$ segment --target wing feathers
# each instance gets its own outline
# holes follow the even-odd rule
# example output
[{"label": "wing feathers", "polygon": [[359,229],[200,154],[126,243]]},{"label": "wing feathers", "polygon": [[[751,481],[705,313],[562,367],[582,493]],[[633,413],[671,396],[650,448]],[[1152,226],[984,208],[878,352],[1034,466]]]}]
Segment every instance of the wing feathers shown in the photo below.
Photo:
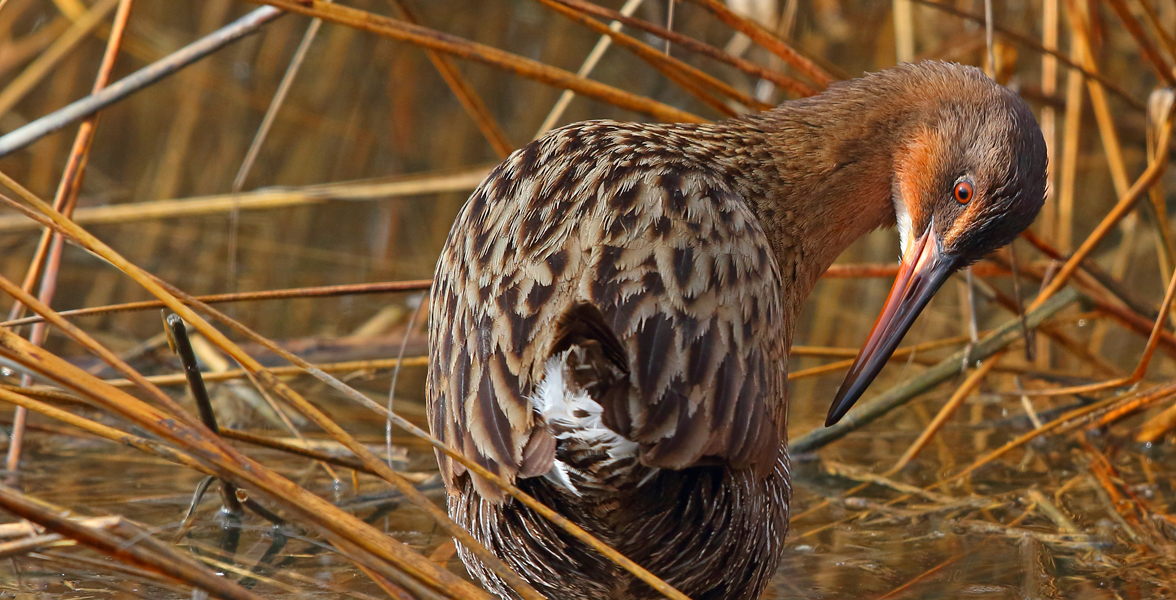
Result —
[{"label": "wing feathers", "polygon": [[[545,473],[559,445],[529,399],[544,376],[547,360],[565,354],[569,384],[588,390],[605,426],[639,445],[642,463],[671,469],[718,461],[770,471],[784,439],[786,347],[791,334],[782,305],[780,273],[762,229],[728,179],[698,158],[698,151],[671,127],[597,122],[582,124],[555,132],[511,156],[475,191],[455,222],[437,265],[431,311],[428,410],[434,433],[507,478]],[[450,490],[463,469],[442,459],[442,472]]]},{"label": "wing feathers", "polygon": [[556,341],[551,350],[550,355],[560,354],[573,346],[585,346],[590,342],[594,342],[599,346],[603,358],[620,371],[628,374],[628,357],[624,346],[613,330],[605,321],[605,317],[596,306],[585,302],[578,302],[571,307],[560,320],[555,333]]}]

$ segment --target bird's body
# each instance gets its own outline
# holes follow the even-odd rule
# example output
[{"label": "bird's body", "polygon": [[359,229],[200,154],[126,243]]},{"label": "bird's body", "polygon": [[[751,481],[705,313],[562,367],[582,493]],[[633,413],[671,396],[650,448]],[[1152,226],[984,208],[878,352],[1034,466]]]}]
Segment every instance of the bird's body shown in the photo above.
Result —
[{"label": "bird's body", "polygon": [[[763,557],[753,590],[762,587],[776,561],[787,526],[788,479],[783,453],[786,349],[791,328],[781,306],[782,278],[762,228],[715,155],[692,143],[701,128],[596,122],[561,130],[509,158],[473,197],[454,231],[479,231],[478,235],[457,237],[438,273],[447,273],[433,308],[455,316],[439,343],[450,368],[438,370],[435,385],[449,385],[449,398],[474,398],[472,408],[483,413],[469,423],[502,444],[486,453],[501,472],[522,475],[518,484],[603,540],[650,567],[649,548],[664,551],[666,567],[682,564],[676,578],[664,569],[653,569],[687,593],[714,587],[713,576],[747,576],[702,567],[707,557],[731,564],[753,555]],[[485,499],[468,476],[450,514],[520,572],[539,571],[529,579],[551,598],[644,598],[627,573],[575,543],[516,503]],[[560,367],[570,361],[555,346],[594,319],[606,326],[631,362],[596,361],[636,384],[614,386],[621,393],[569,394]],[[703,496],[685,508],[678,495],[732,489],[729,498]],[[530,469],[526,449],[541,452],[553,442],[558,451]],[[677,471],[702,462],[703,457],[729,459],[743,470],[716,465]],[[528,198],[534,203],[496,204],[491,197]],[[629,412],[630,401],[654,409],[643,415]],[[767,524],[778,536],[750,535]],[[481,452],[472,431],[466,453]],[[514,406],[495,414],[505,396]],[[746,497],[760,502],[757,511],[742,502]],[[455,422],[446,439],[460,440]],[[766,471],[764,478],[745,468],[755,465]],[[696,556],[698,564],[681,563],[681,556]],[[541,477],[553,468],[567,477]],[[627,517],[638,505],[642,520]],[[434,415],[434,430],[447,426]],[[565,569],[569,557],[580,568]],[[708,541],[703,532],[722,533]],[[689,520],[691,535],[680,535]],[[686,579],[708,579],[688,586]],[[576,596],[567,590],[592,590]]]},{"label": "bird's body", "polygon": [[[899,221],[905,240],[941,225],[892,198],[927,184],[911,161],[941,161],[931,144],[940,130],[934,118],[959,112],[942,95],[953,87],[984,95],[982,106],[1023,120],[1016,98],[972,69],[938,63],[899,69],[835,87],[819,97],[784,104],[773,111],[706,125],[659,125],[589,122],[562,128],[512,154],[482,183],[459,214],[438,264],[431,309],[428,397],[432,432],[467,456],[496,472],[696,600],[757,599],[778,563],[788,525],[787,361],[795,316],[818,277],[848,244],[870,230]],[[440,457],[452,517],[547,597],[574,600],[639,599],[660,597],[633,577],[448,458]],[[491,590],[507,598],[515,596],[497,577],[463,549],[465,564]],[[993,241],[1007,242],[1007,227],[990,231]]]}]

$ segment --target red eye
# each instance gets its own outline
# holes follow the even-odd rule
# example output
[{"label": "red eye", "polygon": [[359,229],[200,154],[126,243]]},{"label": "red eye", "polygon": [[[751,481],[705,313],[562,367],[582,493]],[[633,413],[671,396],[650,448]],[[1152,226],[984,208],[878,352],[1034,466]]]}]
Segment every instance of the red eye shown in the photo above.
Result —
[{"label": "red eye", "polygon": [[973,187],[971,183],[967,181],[962,181],[957,184],[954,191],[955,199],[962,204],[967,204],[972,199],[973,191]]}]

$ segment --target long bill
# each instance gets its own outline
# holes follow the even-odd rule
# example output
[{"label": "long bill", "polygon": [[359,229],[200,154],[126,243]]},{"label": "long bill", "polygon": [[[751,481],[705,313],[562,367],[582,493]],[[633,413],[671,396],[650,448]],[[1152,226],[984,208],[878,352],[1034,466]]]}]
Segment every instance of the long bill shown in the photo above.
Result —
[{"label": "long bill", "polygon": [[830,408],[825,425],[830,426],[838,422],[851,408],[881,370],[917,317],[939,288],[956,269],[957,263],[954,257],[943,255],[931,227],[917,239],[901,263],[896,279],[877,321],[844,380]]}]

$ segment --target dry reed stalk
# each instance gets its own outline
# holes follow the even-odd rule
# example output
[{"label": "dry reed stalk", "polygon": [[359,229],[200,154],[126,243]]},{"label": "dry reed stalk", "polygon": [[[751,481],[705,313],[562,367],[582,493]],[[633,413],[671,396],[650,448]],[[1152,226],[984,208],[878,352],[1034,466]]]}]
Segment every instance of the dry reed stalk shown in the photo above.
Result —
[{"label": "dry reed stalk", "polygon": [[[533,138],[537,139],[555,127],[556,123],[560,120],[575,96],[574,92],[570,90],[564,90],[549,111]],[[582,77],[589,77],[612,44],[612,39],[608,36],[600,36],[593,48],[584,59],[576,74]],[[642,4],[644,0],[627,0],[620,10],[614,14],[629,18]],[[609,25],[610,29],[618,30],[623,26],[620,21],[614,20]]]},{"label": "dry reed stalk", "polygon": [[900,492],[900,493],[921,498],[930,502],[941,504],[954,504],[961,500],[940,493],[927,490],[891,479],[888,475],[879,475],[861,468],[832,461],[824,461],[825,472],[832,475],[849,479],[863,483],[867,483]]},{"label": "dry reed stalk", "polygon": [[[1107,303],[1097,298],[1092,298],[1092,302],[1097,306],[1099,311],[1103,312],[1134,333],[1144,336],[1148,336],[1153,323],[1134,312],[1122,308],[1114,304]],[[1176,356],[1176,336],[1161,330],[1158,334],[1160,344],[1170,356]]]},{"label": "dry reed stalk", "polygon": [[[0,54],[0,76],[6,76],[8,71],[28,62],[32,58],[41,54],[70,27],[73,21],[65,16],[59,16],[35,32],[31,32],[19,40],[5,39],[0,45],[3,50]],[[7,23],[16,23],[15,18]],[[6,31],[10,36],[12,31]]]},{"label": "dry reed stalk", "polygon": [[[28,156],[29,163],[26,177],[29,185],[41,189],[48,189],[54,184],[59,170],[58,165],[54,164],[55,158],[59,156],[66,141],[62,135],[50,139],[45,143],[30,149]],[[46,84],[37,88],[42,91],[41,102],[47,105],[54,106],[68,103],[75,93],[76,81],[81,70],[82,57],[76,53],[62,61],[47,79]],[[17,110],[9,111],[9,115],[20,115]]]},{"label": "dry reed stalk", "polygon": [[705,8],[725,24],[745,35],[757,44],[780,58],[823,88],[834,82],[835,78],[823,69],[755,22],[740,16],[718,0],[691,0],[695,3]]},{"label": "dry reed stalk", "polygon": [[[143,376],[120,359],[79,328],[58,316],[44,304],[2,276],[0,276],[0,289],[35,312],[45,317],[51,323],[83,346],[91,350],[98,356],[125,376],[169,411],[172,417],[190,426],[200,422],[189,415],[178,403],[156,386],[147,381]],[[0,333],[5,337],[12,337],[17,335],[4,328]],[[34,348],[39,348],[39,345],[30,340],[22,342]],[[39,356],[56,356],[46,352],[32,353]]]},{"label": "dry reed stalk", "polygon": [[[994,33],[1040,53],[1051,55],[1072,70],[1080,71],[1085,77],[1096,80],[1117,96],[1132,108],[1141,112],[1146,110],[1145,105],[1115,82],[1098,73],[1090,72],[1082,65],[1080,60],[1073,56],[1067,56],[1054,49],[1047,48],[1035,39],[1013,31],[998,25],[994,25]],[[982,15],[977,15],[931,0],[910,0],[912,1],[974,22],[983,25],[986,21]]]},{"label": "dry reed stalk", "polygon": [[84,399],[54,387],[46,386],[20,387],[15,385],[3,384],[0,388],[6,390],[48,402],[52,402],[58,404],[85,404]]},{"label": "dry reed stalk", "polygon": [[[412,357],[341,362],[315,365],[315,368],[327,373],[340,372],[351,372],[402,367],[421,367],[427,365],[428,358],[424,356]],[[248,377],[250,372],[243,369],[232,369],[221,372],[203,374],[204,379],[209,382],[219,382]],[[145,376],[145,380],[156,385],[184,385],[186,381],[181,374]],[[272,367],[267,370],[276,377],[284,377],[306,374],[305,369],[296,365],[281,367]],[[128,387],[136,384],[132,381],[124,379],[111,379],[105,381],[116,387]]]},{"label": "dry reed stalk", "polygon": [[[1059,197],[1057,191],[1057,158],[1058,154],[1057,139],[1057,109],[1052,106],[1043,106],[1040,115],[1040,124],[1046,144],[1048,165],[1046,187],[1046,199],[1040,216],[1041,230],[1045,238],[1056,240],[1059,210]],[[1045,48],[1056,51],[1058,47],[1059,29],[1059,17],[1058,4],[1061,0],[1042,0],[1042,44]],[[1042,54],[1041,86],[1043,95],[1052,97],[1056,94],[1057,82],[1058,60],[1051,54]],[[1050,346],[1047,340],[1039,338],[1035,350],[1038,367],[1045,368],[1050,364],[1051,358]]]},{"label": "dry reed stalk", "polygon": [[[1079,286],[1088,294],[1099,310],[1114,315],[1130,315],[1132,319],[1142,319],[1146,324],[1141,327],[1129,326],[1146,336],[1151,329],[1151,324],[1157,314],[1150,302],[1144,301],[1136,293],[1113,278],[1090,259],[1086,258],[1079,264],[1074,276],[1074,283]],[[1049,258],[1062,263],[1070,259],[1070,255],[1064,255],[1045,241],[1027,230],[1020,236]],[[1033,264],[1027,271],[1047,285],[1057,273],[1051,272],[1033,272]]]},{"label": "dry reed stalk", "polygon": [[[151,198],[172,198],[192,174],[191,163],[188,157],[193,145],[199,139],[197,127],[207,101],[203,93],[179,93],[173,100],[172,116],[166,125],[166,136],[158,158],[153,162],[154,170],[148,188]],[[162,251],[162,246],[167,243],[162,225],[155,221],[141,228],[135,240],[137,248],[127,254],[137,254],[140,260],[148,260]],[[231,6],[231,0],[207,0],[200,4],[199,16],[196,20],[198,31],[206,31],[215,28],[226,20]],[[199,82],[210,79],[213,72],[211,61],[201,60],[176,76],[176,83],[183,89],[198,89]],[[236,263],[235,230],[231,228],[227,272],[235,279]],[[238,211],[230,211],[231,219],[238,216]],[[125,317],[118,320],[126,323]]]},{"label": "dry reed stalk", "polygon": [[759,108],[759,103],[736,91],[728,85],[687,65],[677,65],[680,61],[606,25],[552,0],[539,0],[553,10],[562,14],[571,20],[603,35],[609,36],[616,44],[629,49],[632,53],[641,58],[700,102],[724,117],[734,116],[738,113],[718,98],[705,89],[706,83],[710,83],[712,89],[724,88],[733,94],[746,100],[745,107],[749,104]]},{"label": "dry reed stalk", "polygon": [[1079,426],[1086,419],[1098,412],[1122,404],[1133,402],[1151,402],[1157,399],[1170,397],[1176,393],[1176,379],[1144,391],[1131,394],[1126,397],[1114,396],[1068,412],[1041,427],[1020,436],[998,448],[983,455],[967,467],[948,478],[933,485],[940,486],[963,479],[977,470],[1015,449],[1021,447],[1032,440],[1054,431],[1061,433]]},{"label": "dry reed stalk", "polygon": [[[1168,273],[1176,267],[1176,241],[1173,240],[1162,183],[1158,181],[1149,191],[1149,198],[1151,202],[1157,236],[1157,253],[1164,285],[1169,285]],[[1171,88],[1155,89],[1149,97],[1146,153],[1149,167],[1158,162],[1168,162],[1171,148],[1158,148],[1158,138],[1167,115],[1171,113],[1176,100],[1176,91]]]},{"label": "dry reed stalk", "polygon": [[[321,19],[312,19],[305,32],[274,94],[259,126],[248,148],[232,184],[231,191],[236,194],[243,189],[245,182],[276,119],[277,115],[287,96],[311,46],[322,24]],[[230,251],[230,260],[236,262],[235,251]],[[234,231],[237,224],[237,211],[234,210]]]},{"label": "dry reed stalk", "polygon": [[[426,50],[427,56],[458,99],[467,113],[473,120],[500,158],[505,158],[516,148],[509,141],[496,120],[467,79],[446,55],[430,50]],[[393,0],[393,4],[397,7],[406,22],[416,25],[420,25],[420,20],[415,11],[403,0]]]},{"label": "dry reed stalk", "polygon": [[[308,186],[296,189],[262,190],[237,194],[222,194],[182,199],[149,201],[115,205],[79,208],[73,218],[78,224],[122,224],[148,220],[222,214],[235,210],[262,210],[312,205],[335,201],[369,201],[425,194],[472,191],[488,175],[489,167],[476,167],[455,172],[449,171],[434,174],[410,175],[367,181]],[[7,215],[0,217],[0,233],[14,232],[35,229],[37,225],[22,217]]]},{"label": "dry reed stalk", "polygon": [[[800,345],[794,345],[790,352],[790,357],[818,357],[853,358],[857,356],[859,349],[846,347],[827,347]],[[894,356],[904,357],[910,354],[959,345],[969,341],[969,336],[961,335],[919,343],[915,345],[900,347],[895,350]]]},{"label": "dry reed stalk", "polygon": [[[1073,68],[1068,75],[1067,80],[1062,161],[1060,172],[1060,189],[1058,196],[1057,234],[1054,239],[1059,250],[1068,255],[1073,249],[1074,201],[1077,191],[1078,158],[1081,147],[1081,133],[1084,98],[1082,89],[1085,78],[1084,73]],[[1070,56],[1077,61],[1081,60],[1082,54],[1079,44],[1072,40],[1070,44]]]},{"label": "dry reed stalk", "polygon": [[1119,474],[1103,452],[1088,442],[1083,441],[1082,447],[1092,459],[1089,466],[1091,471],[1110,499],[1112,516],[1118,516],[1129,535],[1139,546],[1138,550],[1145,551],[1156,549],[1149,539],[1154,536],[1144,536],[1143,532],[1152,533],[1152,528],[1142,526],[1150,521],[1146,502],[1141,501],[1131,490],[1118,484],[1124,480]]},{"label": "dry reed stalk", "polygon": [[[241,292],[195,296],[197,300],[210,304],[251,301],[327,297],[429,290],[432,280],[417,280],[335,285],[248,292]],[[825,278],[881,278],[892,277],[897,271],[897,266],[892,264],[842,264],[833,266],[821,276]],[[60,316],[74,318],[120,312],[138,311],[165,307],[161,300],[134,302],[69,310],[59,312]],[[1006,275],[1010,272],[998,265],[983,262],[975,268],[980,276]],[[10,327],[43,322],[41,317],[31,316],[0,322],[0,327]]]},{"label": "dry reed stalk", "polygon": [[673,122],[703,122],[700,117],[653,100],[578,76],[558,68],[439,31],[364,11],[319,0],[298,1],[294,0],[268,0],[263,3],[291,12],[319,18],[391,39],[407,42],[420,47],[434,50],[483,63],[546,84],[572,90],[583,96],[594,98],[622,108],[649,115],[659,120]]},{"label": "dry reed stalk", "polygon": [[724,51],[685,35],[674,32],[643,20],[634,18],[585,0],[555,0],[560,3],[584,13],[604,19],[609,19],[654,35],[671,42],[676,46],[708,57],[738,69],[749,75],[767,80],[798,96],[809,96],[817,93],[812,88],[797,80],[779,72],[767,69],[743,58],[732,55]]},{"label": "dry reed stalk", "polygon": [[[1051,281],[1043,288],[1030,306],[1029,310],[1039,306],[1063,287],[1082,262],[1106,236],[1115,225],[1134,208],[1135,204],[1166,169],[1166,162],[1158,161],[1148,167],[1097,226],[1061,268]],[[1172,117],[1170,113],[1165,120],[1160,134],[1158,147],[1165,149],[1170,142],[1172,130]]]},{"label": "dry reed stalk", "polygon": [[18,103],[64,58],[96,29],[104,18],[117,6],[118,0],[100,0],[75,22],[42,53],[19,75],[10,82],[0,93],[0,115],[7,113]]},{"label": "dry reed stalk", "polygon": [[223,437],[295,455],[373,475],[379,475],[368,468],[360,461],[346,457],[338,457],[325,452],[321,452],[308,447],[295,445],[265,436],[229,428],[222,428],[220,433]]},{"label": "dry reed stalk", "polygon": [[1067,387],[1044,390],[1036,390],[1026,394],[1036,396],[1046,396],[1076,394],[1087,394],[1113,388],[1130,386],[1142,380],[1147,371],[1160,339],[1160,334],[1168,321],[1174,298],[1176,298],[1176,274],[1174,274],[1167,289],[1160,311],[1136,367],[1131,374],[1125,377],[1088,385]]},{"label": "dry reed stalk", "polygon": [[[894,277],[897,273],[899,268],[897,263],[870,263],[862,264],[844,263],[832,265],[822,274],[822,278],[844,278],[857,279]],[[1001,275],[1010,275],[1008,268],[985,261],[972,266],[976,275],[986,277]]]},{"label": "dry reed stalk", "polygon": [[89,527],[82,523],[61,516],[67,512],[60,508],[32,498],[4,485],[0,485],[0,504],[5,510],[36,523],[49,530],[100,551],[118,560],[131,563],[207,591],[217,597],[235,600],[264,600],[260,596],[227,579],[219,576],[197,561],[162,544],[155,543],[147,536],[135,538],[132,542],[99,528]]},{"label": "dry reed stalk", "polygon": [[1005,353],[999,352],[971,371],[963,383],[959,386],[932,421],[920,434],[917,440],[913,442],[893,466],[884,473],[887,477],[901,471],[922,449],[943,426],[970,394],[977,389],[985,377],[999,364]]},{"label": "dry reed stalk", "polygon": [[[109,86],[98,94],[93,94],[0,137],[0,157],[26,146],[50,133],[86,117],[127,96],[168,76],[178,70],[241,38],[254,32],[262,25],[280,16],[282,12],[264,7],[254,11],[231,24]],[[101,0],[113,7],[113,0]]]},{"label": "dry reed stalk", "polygon": [[[1140,426],[1134,438],[1137,443],[1156,443],[1176,427],[1176,404],[1152,417]],[[1125,412],[1133,412],[1138,409],[1142,409],[1156,401],[1169,399],[1157,396],[1152,402],[1138,402],[1126,408]]]},{"label": "dry reed stalk", "polygon": [[1147,0],[1140,0],[1138,3],[1148,24],[1159,39],[1162,46],[1170,59],[1176,62],[1176,41],[1160,22],[1160,18],[1155,9]]},{"label": "dry reed stalk", "polygon": [[[937,363],[936,359],[918,356],[916,352],[948,346],[956,346],[968,343],[972,337],[967,334],[897,349],[890,360],[895,361],[902,360],[912,364],[931,366]],[[789,372],[788,380],[793,381],[845,370],[851,366],[853,358],[818,366]],[[816,352],[808,353],[806,347],[794,347],[791,356],[795,357],[806,356],[856,356],[858,350],[850,348],[816,348]],[[1031,373],[1042,375],[1050,373],[1046,370],[1020,366],[998,366],[993,369],[998,372],[1016,373],[1020,374]],[[1052,375],[1084,379],[1088,378],[1085,373],[1063,373],[1053,372]],[[1114,367],[1104,362],[1092,364],[1096,368],[1108,370]],[[1044,323],[1038,327],[1038,331],[1044,331],[1048,326]],[[1086,356],[1079,354],[1079,358],[1087,360],[1095,357]],[[1112,373],[1118,373],[1116,368]],[[985,330],[984,335],[990,333]]]},{"label": "dry reed stalk", "polygon": [[158,442],[137,436],[77,415],[37,400],[29,396],[7,388],[0,388],[0,400],[52,418],[91,434],[150,454],[208,475],[213,473],[190,456]]},{"label": "dry reed stalk", "polygon": [[[1125,0],[1107,0],[1122,22],[1125,28],[1135,40],[1142,56],[1159,78],[1169,86],[1176,86],[1176,79],[1171,68],[1160,54],[1158,50],[1148,37],[1140,24],[1131,12]],[[1163,27],[1158,29],[1163,32]]]},{"label": "dry reed stalk", "polygon": [[[276,416],[281,425],[303,444],[307,442],[302,432],[287,413],[276,401],[268,391],[254,375],[248,371],[243,372],[255,391],[261,396],[264,403],[264,408],[268,409],[268,413]],[[342,480],[330,465],[320,461],[318,464],[333,481],[338,482]],[[212,346],[204,342],[210,351],[215,351]],[[226,360],[226,364],[223,372],[228,372]],[[215,414],[210,417],[215,423]],[[300,420],[298,426],[306,423]],[[211,406],[207,412],[212,413]],[[218,358],[224,358],[217,354]],[[260,407],[254,407],[255,411]],[[215,430],[219,436],[219,431]]]},{"label": "dry reed stalk", "polygon": [[[322,286],[251,292],[240,292],[194,296],[197,300],[210,304],[266,300],[277,300],[418,291],[429,290],[432,280],[416,280]],[[899,267],[893,264],[841,264],[831,266],[821,278],[850,278],[854,279],[894,277]],[[138,311],[166,307],[162,300],[134,302],[61,311],[57,314],[69,318],[75,318],[121,312]],[[1008,275],[1009,271],[1000,266],[989,263],[981,263],[973,267],[978,276]],[[12,327],[43,322],[42,317],[31,316],[0,322],[0,327]]]},{"label": "dry reed stalk", "polygon": [[[96,113],[83,121],[77,133],[56,192],[53,205],[54,209],[67,216],[73,213],[85,174],[97,121]],[[51,303],[55,293],[63,246],[63,241],[60,235],[45,230],[42,234],[22,286],[24,292],[31,292],[39,277],[41,281],[38,300],[46,305]],[[108,83],[120,50],[121,44],[131,12],[134,0],[120,0],[115,16],[112,33],[109,39],[92,89],[94,93],[101,91]],[[16,471],[19,467],[23,440],[24,426],[27,414],[23,407],[17,407],[13,420],[13,430],[6,459],[6,466],[9,471]],[[42,324],[36,324],[28,336],[37,346],[43,343],[47,332]],[[10,310],[10,319],[19,316],[22,311],[22,303],[16,302]],[[22,378],[22,385],[26,386],[32,382],[27,376]]]},{"label": "dry reed stalk", "polygon": [[[1057,109],[1049,104],[1041,107],[1039,122],[1046,145],[1048,162],[1046,189],[1046,199],[1040,214],[1040,231],[1045,239],[1054,239],[1057,214],[1057,192],[1056,188],[1057,170],[1056,162],[1057,156]],[[1056,51],[1058,47],[1059,25],[1058,3],[1062,0],[1042,0],[1042,46]],[[1044,96],[1053,97],[1057,90],[1057,82],[1058,60],[1051,54],[1043,54],[1041,58],[1041,91]]]},{"label": "dry reed stalk", "polygon": [[[790,371],[788,375],[788,381],[801,380],[846,370],[852,365],[853,359],[848,359],[814,367]],[[998,366],[993,368],[996,372],[1022,374],[1032,374],[1038,376],[1051,375],[1057,377],[1064,377],[1072,379],[1088,380],[1086,373],[1067,372],[1063,373],[1049,371],[1036,368],[1012,365],[1014,366]],[[909,364],[916,364],[926,366],[933,366],[938,363],[935,359],[917,356],[909,356],[914,352],[907,352],[905,357],[892,357],[891,360],[903,359]],[[970,341],[970,335],[963,335],[961,344]],[[1039,330],[1044,330],[1044,324]]]},{"label": "dry reed stalk", "polygon": [[[376,531],[366,524],[239,453],[205,428],[197,419],[179,419],[165,414],[5,330],[0,328],[0,353],[27,366],[88,398],[97,405],[143,427],[154,434],[180,447],[216,475],[270,499],[294,513],[321,533],[344,537],[363,546],[374,555],[421,580],[434,583],[462,598],[489,598],[471,586],[436,567],[398,542]],[[43,309],[29,297],[31,309]],[[47,310],[42,314],[53,321],[53,312]]]},{"label": "dry reed stalk", "polygon": [[915,57],[915,31],[913,12],[913,6],[910,0],[892,0],[892,7],[895,43],[895,55],[896,63],[912,62]]},{"label": "dry reed stalk", "polygon": [[[1103,428],[1138,412],[1172,398],[1163,396],[1144,396],[1125,402],[1106,412],[1096,421],[1090,425],[1088,429]],[[1136,440],[1140,442],[1153,442],[1166,431],[1160,424],[1166,422],[1169,417],[1165,415],[1169,410],[1165,410],[1144,422],[1138,429]]]},{"label": "dry reed stalk", "polygon": [[233,561],[239,558],[226,554],[218,548],[213,548],[195,544],[190,544],[194,548],[199,548],[200,558],[203,563],[223,573],[235,575],[255,588],[257,584],[267,585],[277,590],[291,594],[305,594],[305,590],[289,583],[284,579],[279,579],[264,576],[251,569],[247,569]]},{"label": "dry reed stalk", "polygon": [[0,559],[9,559],[35,552],[39,552],[56,548],[76,546],[78,543],[59,534],[36,535],[9,542],[0,543]]},{"label": "dry reed stalk", "polygon": [[[791,381],[801,380],[847,370],[853,365],[853,358],[814,367],[789,371],[787,379]],[[916,363],[926,365],[935,364],[929,359],[925,359],[921,358],[908,359]],[[893,356],[891,360],[896,360]]]},{"label": "dry reed stalk", "polygon": [[105,558],[91,558],[74,553],[69,555],[50,550],[43,552],[30,553],[24,559],[36,561],[45,567],[66,572],[72,569],[89,571],[111,575],[122,581],[131,582],[148,582],[155,586],[178,595],[185,595],[193,593],[189,587],[180,585],[172,579],[159,574],[153,571],[132,566],[127,564],[113,562]]},{"label": "dry reed stalk", "polygon": [[[85,171],[96,121],[92,116],[84,121],[77,134],[55,195],[53,206],[55,210],[68,214],[73,210]],[[103,61],[94,84],[94,91],[100,91],[107,83],[120,47],[122,36],[129,16],[132,3],[124,1],[119,4],[115,27],[116,35],[112,35],[103,57]],[[47,230],[42,233],[22,287],[27,292],[31,292],[47,264],[56,260],[48,257],[53,256],[60,257],[60,239]],[[14,318],[22,311],[19,303],[12,308],[10,318]]]},{"label": "dry reed stalk", "polygon": [[[960,351],[944,359],[918,376],[885,392],[874,398],[860,402],[857,409],[844,417],[840,422],[832,426],[814,430],[792,441],[788,447],[795,453],[810,451],[828,444],[871,422],[922,393],[960,372],[965,351]],[[1015,319],[972,346],[970,356],[974,360],[985,360],[1020,338],[1021,320]],[[1049,300],[1027,311],[1026,320],[1030,327],[1036,327],[1044,320],[1067,306],[1077,299],[1077,292],[1071,289],[1059,293]]]},{"label": "dry reed stalk", "polygon": [[[1118,196],[1126,194],[1129,187],[1129,180],[1122,152],[1122,146],[1114,125],[1114,121],[1103,88],[1098,82],[1088,79],[1086,83],[1115,191]],[[1089,72],[1099,72],[1095,59],[1095,50],[1088,35],[1089,27],[1086,21],[1086,10],[1077,5],[1077,0],[1066,0],[1066,6],[1074,38],[1084,65]],[[1124,239],[1118,246],[1111,269],[1111,276],[1118,280],[1123,277],[1138,229],[1138,214],[1133,212],[1122,218],[1120,226]],[[1090,347],[1096,350],[1100,348],[1107,332],[1106,323],[1099,323],[1090,337]]]},{"label": "dry reed stalk", "polygon": [[[35,535],[44,531],[27,520],[0,525],[0,539],[14,538]],[[84,524],[90,527],[101,528],[105,529],[114,526],[122,519],[118,517],[107,516],[81,519]]]},{"label": "dry reed stalk", "polygon": [[704,103],[725,116],[733,116],[737,113],[709,92],[714,91],[730,98],[752,110],[763,110],[772,107],[740,92],[729,85],[706,73],[675,58],[657,50],[635,38],[613,29],[602,23],[558,0],[536,0],[553,10],[601,35],[607,35],[619,46],[626,48]]},{"label": "dry reed stalk", "polygon": [[[1062,349],[1068,352],[1076,358],[1092,367],[1096,371],[1111,377],[1117,377],[1122,374],[1122,370],[1069,335],[1054,324],[1044,323],[1035,330],[1056,343]],[[1015,299],[1011,298],[982,280],[979,280],[982,287],[991,298],[999,305],[1015,316],[1023,315],[1023,307],[1018,305]],[[1163,340],[1162,336],[1157,339]]]},{"label": "dry reed stalk", "polygon": [[65,15],[72,20],[76,20],[82,17],[86,11],[86,5],[80,0],[53,0],[53,4],[57,10],[61,11]]},{"label": "dry reed stalk", "polygon": [[[249,301],[332,297],[352,295],[377,294],[429,290],[432,280],[416,280],[322,286],[251,292],[242,292],[196,296],[197,300],[209,304]],[[61,317],[74,318],[118,312],[135,311],[161,308],[166,306],[162,301],[154,300],[79,309],[57,312]],[[0,322],[0,327],[13,327],[44,321],[40,316],[34,316]]]},{"label": "dry reed stalk", "polygon": [[[204,95],[193,93],[181,93],[176,100],[165,141],[152,178],[151,197],[160,198],[173,198],[187,172],[188,163],[185,158],[196,131]],[[229,0],[209,0],[202,3],[198,25],[199,30],[213,29],[225,20],[231,5]],[[201,60],[177,75],[178,83],[185,88],[195,88],[202,79],[210,78],[212,65],[207,61]],[[162,233],[157,227],[140,232],[139,241],[148,256],[154,254],[153,249]]]}]

